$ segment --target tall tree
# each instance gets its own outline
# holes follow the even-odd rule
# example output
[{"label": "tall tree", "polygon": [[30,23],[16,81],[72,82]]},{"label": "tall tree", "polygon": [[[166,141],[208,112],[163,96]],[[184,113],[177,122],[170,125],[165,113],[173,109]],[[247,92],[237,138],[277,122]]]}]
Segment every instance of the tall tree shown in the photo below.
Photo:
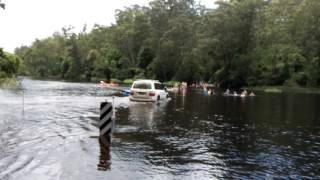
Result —
[{"label": "tall tree", "polygon": [[319,59],[320,55],[319,12],[320,4],[318,0],[221,0],[216,2],[217,6],[213,9],[208,9],[204,6],[199,5],[193,0],[153,0],[148,7],[132,6],[116,12],[116,23],[110,26],[95,25],[90,32],[86,32],[86,25],[80,33],[72,33],[72,27],[63,28],[62,33],[56,33],[51,37],[36,41],[29,47],[19,47],[16,51],[24,60],[26,74],[42,77],[60,77],[72,80],[106,79],[117,78],[121,80],[129,78],[155,78],[163,81],[174,80],[193,82],[198,81],[210,81],[222,87],[239,87],[247,85],[285,85],[316,86],[320,85]]},{"label": "tall tree", "polygon": [[0,7],[3,9],[5,9],[5,3],[2,3],[1,0],[0,1]]}]

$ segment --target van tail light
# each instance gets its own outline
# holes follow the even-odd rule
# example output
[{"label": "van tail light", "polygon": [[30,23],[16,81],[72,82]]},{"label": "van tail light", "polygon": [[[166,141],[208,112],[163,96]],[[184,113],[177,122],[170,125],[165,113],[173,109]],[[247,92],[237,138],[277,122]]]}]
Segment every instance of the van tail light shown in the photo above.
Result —
[{"label": "van tail light", "polygon": [[149,96],[155,96],[157,94],[155,92],[151,92],[150,91]]},{"label": "van tail light", "polygon": [[133,95],[136,93],[134,91],[130,91],[130,95],[134,96]]}]

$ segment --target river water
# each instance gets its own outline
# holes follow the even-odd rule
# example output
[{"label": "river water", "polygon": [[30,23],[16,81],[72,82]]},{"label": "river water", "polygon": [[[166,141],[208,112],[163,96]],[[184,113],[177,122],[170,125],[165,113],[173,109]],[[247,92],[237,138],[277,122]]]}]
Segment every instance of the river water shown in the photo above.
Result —
[{"label": "river water", "polygon": [[112,92],[99,87],[95,84],[83,83],[73,83],[24,79],[21,84],[24,94],[19,90],[14,91],[0,90],[0,180],[30,179],[34,180],[57,179],[136,179],[216,179],[235,178],[239,179],[306,178],[320,179],[320,95],[293,94],[270,94],[258,93],[256,97],[240,98],[241,97],[206,96],[199,90],[189,90],[185,93],[171,94],[171,99],[158,103],[138,103],[130,102],[127,97],[115,97],[114,101],[116,109],[116,126],[110,149],[106,150],[99,142],[97,137],[99,133],[97,126],[100,102],[107,100],[113,102]]}]

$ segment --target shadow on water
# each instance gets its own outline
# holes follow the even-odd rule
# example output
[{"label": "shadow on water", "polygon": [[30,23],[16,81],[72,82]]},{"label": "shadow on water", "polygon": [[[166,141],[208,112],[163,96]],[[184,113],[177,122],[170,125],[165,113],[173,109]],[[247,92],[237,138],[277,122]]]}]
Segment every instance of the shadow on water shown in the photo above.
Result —
[{"label": "shadow on water", "polygon": [[107,171],[111,169],[111,165],[110,148],[110,142],[109,137],[103,136],[99,137],[100,152],[99,161],[97,168],[99,171]]}]

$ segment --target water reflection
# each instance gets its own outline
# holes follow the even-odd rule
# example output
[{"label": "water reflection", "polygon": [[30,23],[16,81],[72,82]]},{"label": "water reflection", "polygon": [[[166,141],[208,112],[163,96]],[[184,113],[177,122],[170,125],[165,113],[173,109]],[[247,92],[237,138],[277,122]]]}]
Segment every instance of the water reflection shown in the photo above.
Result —
[{"label": "water reflection", "polygon": [[150,102],[130,102],[128,109],[128,117],[127,117],[130,124],[139,127],[139,128],[148,129],[150,130],[156,128],[156,125],[160,122],[162,118],[161,117],[166,111],[167,105],[170,101],[172,99],[167,99],[169,100],[165,100],[154,103]]},{"label": "water reflection", "polygon": [[106,171],[111,169],[111,164],[110,147],[110,137],[109,137],[106,135],[102,136],[100,136],[99,139],[100,151],[99,162],[97,166],[97,169],[100,171]]},{"label": "water reflection", "polygon": [[12,91],[8,92],[0,91],[0,179],[54,179],[58,176],[62,179],[213,179],[265,179],[269,178],[320,179],[319,167],[320,149],[320,95],[292,94],[288,93],[278,94],[270,94],[258,93],[254,98],[226,97],[217,95],[209,96],[204,96],[201,90],[190,90],[185,94],[179,93],[171,94],[172,100],[158,103],[141,103],[129,102],[128,97],[119,97],[115,98],[116,116],[116,127],[111,148],[106,141],[89,138],[91,136],[97,136],[99,129],[95,126],[99,118],[99,104],[106,99],[112,102],[112,97],[107,90],[99,88],[95,84],[24,80],[22,84],[26,90],[25,99],[26,106],[24,120],[22,116],[22,101],[20,92]]},{"label": "water reflection", "polygon": [[[181,178],[188,177],[200,177],[205,179],[218,178],[259,178],[264,177],[283,178],[280,172],[296,175],[292,170],[292,166],[297,166],[299,156],[292,149],[292,144],[307,144],[303,141],[296,142],[295,131],[302,133],[301,129],[292,131],[292,128],[303,124],[305,130],[313,123],[308,121],[320,117],[319,112],[312,106],[306,109],[311,101],[319,103],[310,97],[295,95],[275,95],[261,94],[256,97],[240,98],[241,97],[204,96],[200,91],[194,90],[183,96],[179,94],[174,94],[173,99],[161,109],[152,104],[131,104],[127,110],[120,110],[118,114],[120,125],[138,127],[132,131],[117,134],[121,141],[145,145],[146,151],[139,152],[160,172],[165,170],[177,175]],[[320,136],[304,132],[305,138],[309,136],[316,141],[320,142]],[[303,153],[307,159],[312,160],[311,156],[317,157],[319,153],[307,155]],[[308,145],[308,149],[319,149],[318,145],[313,146]],[[201,176],[197,176],[195,172],[200,172]],[[308,166],[304,168],[310,170]],[[299,106],[303,104],[304,108]]]}]

